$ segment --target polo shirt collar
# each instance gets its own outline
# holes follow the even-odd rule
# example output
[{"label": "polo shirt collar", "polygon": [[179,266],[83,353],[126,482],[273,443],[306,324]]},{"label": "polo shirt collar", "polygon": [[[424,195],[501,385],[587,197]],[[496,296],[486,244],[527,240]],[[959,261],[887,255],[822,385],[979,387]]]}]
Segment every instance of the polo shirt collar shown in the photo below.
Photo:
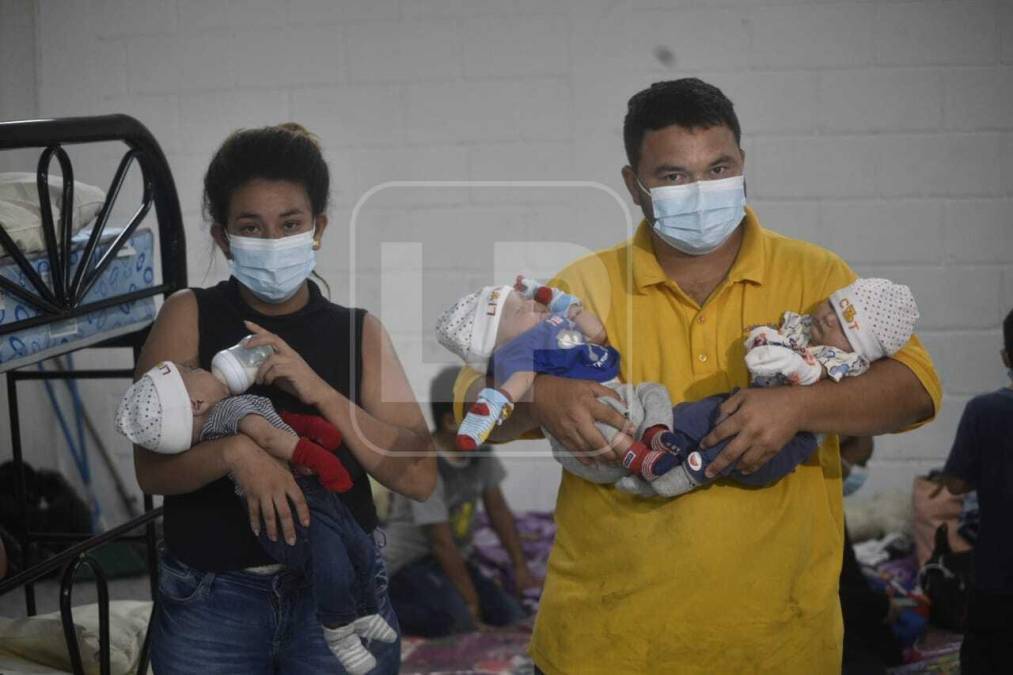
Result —
[{"label": "polo shirt collar", "polygon": [[[759,284],[763,283],[765,260],[763,249],[764,232],[755,213],[750,206],[746,206],[746,214],[741,225],[743,229],[743,240],[737,257],[728,275],[728,280],[732,282],[747,281]],[[634,285],[638,292],[643,293],[648,286],[666,283],[669,279],[655,257],[650,226],[644,218],[630,242],[630,252]]]}]

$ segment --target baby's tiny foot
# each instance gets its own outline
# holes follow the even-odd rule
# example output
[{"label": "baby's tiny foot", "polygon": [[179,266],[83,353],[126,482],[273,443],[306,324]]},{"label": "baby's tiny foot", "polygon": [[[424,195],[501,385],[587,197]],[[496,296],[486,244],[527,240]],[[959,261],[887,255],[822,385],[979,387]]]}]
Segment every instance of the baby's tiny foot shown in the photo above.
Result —
[{"label": "baby's tiny foot", "polygon": [[345,670],[352,675],[365,675],[376,666],[376,659],[363,645],[360,638],[356,632],[353,623],[335,628],[323,628],[325,639],[328,646],[338,659]]},{"label": "baby's tiny foot", "polygon": [[391,643],[397,640],[397,634],[394,630],[384,618],[378,614],[372,614],[355,619],[353,623],[357,634],[364,639],[374,639],[383,642]]}]

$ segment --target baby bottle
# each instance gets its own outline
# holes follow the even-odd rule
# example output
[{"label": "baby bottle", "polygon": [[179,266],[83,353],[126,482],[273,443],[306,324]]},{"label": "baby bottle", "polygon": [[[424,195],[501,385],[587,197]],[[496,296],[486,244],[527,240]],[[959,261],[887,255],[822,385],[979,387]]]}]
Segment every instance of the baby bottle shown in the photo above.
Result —
[{"label": "baby bottle", "polygon": [[275,352],[268,344],[248,350],[243,344],[254,335],[249,335],[234,346],[220,351],[213,357],[211,365],[212,373],[217,379],[226,384],[233,395],[237,395],[246,391],[254,382],[260,365]]}]

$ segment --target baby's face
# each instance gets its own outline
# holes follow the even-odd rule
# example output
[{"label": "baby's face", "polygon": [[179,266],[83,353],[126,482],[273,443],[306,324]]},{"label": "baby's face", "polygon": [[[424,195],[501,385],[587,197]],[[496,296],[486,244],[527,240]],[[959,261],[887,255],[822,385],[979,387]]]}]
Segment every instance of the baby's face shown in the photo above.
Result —
[{"label": "baby's face", "polygon": [[511,291],[504,304],[502,317],[499,324],[496,342],[497,347],[534,327],[549,316],[549,311],[545,306],[532,300],[526,300],[517,291]]},{"label": "baby's face", "polygon": [[814,345],[832,346],[847,352],[854,351],[829,300],[821,303],[812,315],[811,336]]},{"label": "baby's face", "polygon": [[228,388],[208,371],[203,369],[180,366],[179,370],[185,386],[190,397],[194,420],[194,439],[195,441],[202,425],[202,418],[214,405],[230,395]]}]

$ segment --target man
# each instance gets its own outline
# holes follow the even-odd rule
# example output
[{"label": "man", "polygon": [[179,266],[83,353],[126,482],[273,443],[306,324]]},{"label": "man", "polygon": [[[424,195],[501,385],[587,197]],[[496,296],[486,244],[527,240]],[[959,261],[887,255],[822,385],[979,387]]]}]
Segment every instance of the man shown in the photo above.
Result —
[{"label": "man", "polygon": [[433,436],[438,452],[436,489],[430,499],[419,503],[392,492],[389,517],[385,526],[388,544],[384,552],[391,575],[389,594],[401,627],[405,634],[436,637],[475,629],[484,625],[502,626],[514,623],[526,615],[518,598],[510,594],[494,580],[485,576],[471,559],[473,527],[477,504],[480,498],[490,522],[512,562],[517,594],[540,585],[527,566],[513,517],[499,485],[506,475],[505,469],[487,447],[466,453],[455,450],[456,425],[451,404],[456,369],[447,369],[438,374],[431,384],[431,402],[435,431]]},{"label": "man", "polygon": [[[756,470],[798,431],[827,432],[825,445],[791,475],[766,489],[747,489],[724,481],[670,501],[644,500],[564,474],[556,507],[557,535],[530,653],[544,673],[840,673],[842,624],[837,588],[844,541],[841,474],[837,434],[872,435],[896,431],[931,419],[941,397],[939,380],[917,337],[892,358],[879,360],[864,376],[805,387],[743,388],[722,406],[722,421],[704,441],[708,446],[735,435],[709,469],[714,474],[734,462],[743,471]],[[627,382],[657,381],[666,385],[674,401],[692,400],[748,385],[741,341],[748,326],[776,322],[786,309],[801,313],[857,277],[839,257],[814,245],[786,238],[762,228],[755,212],[744,205],[744,154],[740,146],[740,127],[731,102],[716,88],[694,78],[656,84],[631,98],[623,130],[629,164],[621,172],[631,197],[645,216],[632,240],[569,265],[552,283],[576,295],[605,321],[610,343],[622,353],[622,378]],[[611,394],[597,384],[542,376],[536,380],[531,404],[519,404],[495,438],[506,441],[541,425],[576,452],[595,452],[606,446],[593,424],[596,418],[622,429],[624,420],[596,398]],[[475,372],[463,371],[455,389],[458,402],[474,396],[484,384]],[[616,453],[606,448],[597,460],[617,461]]]}]

